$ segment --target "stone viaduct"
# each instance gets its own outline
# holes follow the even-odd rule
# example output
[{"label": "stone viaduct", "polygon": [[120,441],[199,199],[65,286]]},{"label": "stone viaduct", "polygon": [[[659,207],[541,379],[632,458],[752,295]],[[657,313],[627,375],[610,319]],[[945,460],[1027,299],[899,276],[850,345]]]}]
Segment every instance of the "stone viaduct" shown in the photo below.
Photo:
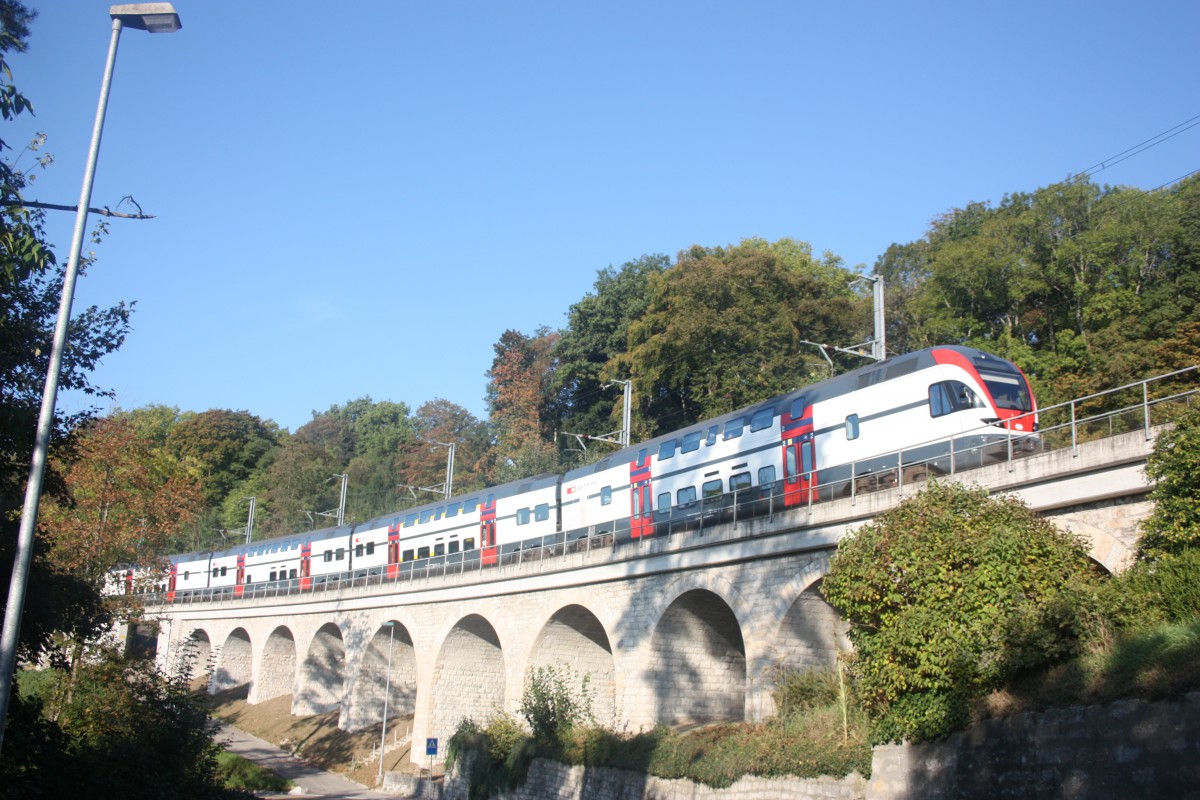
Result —
[{"label": "stone viaduct", "polygon": [[[291,694],[293,715],[339,711],[339,727],[352,731],[380,723],[386,686],[388,716],[410,717],[413,741],[436,736],[443,745],[464,716],[482,722],[499,711],[516,711],[529,669],[554,665],[581,683],[585,674],[597,718],[620,729],[719,720],[757,720],[774,713],[771,690],[779,670],[829,664],[846,644],[843,625],[818,592],[837,539],[896,503],[914,487],[901,487],[675,535],[465,574],[426,576],[415,580],[285,597],[157,606],[147,612],[160,622],[158,654],[165,665],[190,648],[200,666],[208,664],[210,692],[247,684],[250,704]],[[1128,564],[1138,524],[1148,511],[1148,487],[1142,469],[1153,438],[1137,432],[966,473],[960,479],[986,486],[994,493],[1014,492],[1042,514],[1090,539],[1094,560],[1111,572]]]}]

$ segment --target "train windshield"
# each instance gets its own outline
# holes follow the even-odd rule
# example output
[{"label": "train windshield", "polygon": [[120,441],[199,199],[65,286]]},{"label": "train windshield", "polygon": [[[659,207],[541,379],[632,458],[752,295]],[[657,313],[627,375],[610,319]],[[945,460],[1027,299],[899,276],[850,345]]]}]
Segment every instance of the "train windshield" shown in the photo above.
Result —
[{"label": "train windshield", "polygon": [[998,408],[1024,413],[1028,413],[1033,411],[1030,393],[1025,381],[1020,375],[1002,374],[987,372],[980,370],[980,375],[983,379]]}]

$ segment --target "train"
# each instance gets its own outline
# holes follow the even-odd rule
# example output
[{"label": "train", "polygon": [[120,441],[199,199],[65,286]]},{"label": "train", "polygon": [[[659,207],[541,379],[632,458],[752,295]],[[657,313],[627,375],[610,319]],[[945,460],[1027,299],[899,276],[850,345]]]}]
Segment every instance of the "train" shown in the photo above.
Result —
[{"label": "train", "polygon": [[[599,534],[615,545],[661,534],[682,525],[766,513],[976,467],[1038,448],[1036,404],[1027,377],[1014,363],[983,351],[961,346],[940,346],[890,358],[617,451],[591,464],[559,474],[547,474],[431,502],[364,521],[236,546],[219,551],[170,555],[164,575],[152,588],[171,602],[194,595],[240,597],[251,587],[280,586],[301,592],[350,577],[396,579],[415,568],[437,564],[497,565],[516,552],[555,542],[564,547]],[[117,571],[109,583],[132,592],[133,572]]]}]

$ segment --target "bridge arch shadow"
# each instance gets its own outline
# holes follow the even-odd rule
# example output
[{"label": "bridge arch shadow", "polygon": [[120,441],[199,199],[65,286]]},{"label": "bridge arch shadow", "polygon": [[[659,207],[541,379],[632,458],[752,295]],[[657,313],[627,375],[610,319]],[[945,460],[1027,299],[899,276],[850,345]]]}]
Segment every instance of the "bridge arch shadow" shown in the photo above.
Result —
[{"label": "bridge arch shadow", "polygon": [[388,719],[410,717],[415,713],[417,696],[417,658],[412,636],[408,628],[398,621],[391,620],[392,626],[382,625],[376,630],[366,644],[357,673],[348,693],[341,727],[351,732],[382,723],[385,691]]},{"label": "bridge arch shadow", "polygon": [[597,721],[604,726],[616,723],[616,672],[612,645],[601,621],[591,610],[577,603],[564,605],[553,613],[539,631],[529,656],[528,664],[530,671],[542,667],[565,667],[581,680],[587,675],[592,701],[592,711]]},{"label": "bridge arch shadow", "polygon": [[505,658],[497,631],[489,621],[479,614],[469,614],[456,622],[444,639],[434,664],[432,679],[432,724],[428,735],[447,740],[464,718],[483,723],[503,709],[505,690]]},{"label": "bridge arch shadow", "polygon": [[253,654],[250,636],[245,628],[239,627],[231,631],[216,656],[216,667],[209,682],[209,692],[213,693],[248,685],[251,681],[253,673]]},{"label": "bridge arch shadow", "polygon": [[321,626],[314,636],[300,671],[300,678],[298,690],[293,699],[292,714],[296,716],[305,716],[324,713],[339,708],[344,694],[346,650],[341,629],[337,624],[330,622]]}]

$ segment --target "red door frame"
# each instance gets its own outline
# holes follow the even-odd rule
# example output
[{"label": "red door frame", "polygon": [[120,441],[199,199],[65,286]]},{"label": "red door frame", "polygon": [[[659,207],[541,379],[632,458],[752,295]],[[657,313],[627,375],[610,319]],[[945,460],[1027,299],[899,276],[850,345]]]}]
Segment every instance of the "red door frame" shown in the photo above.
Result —
[{"label": "red door frame", "polygon": [[237,562],[236,581],[234,589],[234,597],[242,597],[244,593],[245,569],[245,554],[242,553],[237,556]]},{"label": "red door frame", "polygon": [[299,586],[300,590],[308,590],[312,588],[311,568],[311,560],[312,546],[311,542],[307,541],[301,545],[300,557]]},{"label": "red door frame", "polygon": [[480,537],[481,557],[483,565],[495,565],[498,561],[498,549],[496,545],[496,526],[497,504],[494,496],[490,495],[481,507],[480,522]]},{"label": "red door frame", "polygon": [[631,538],[638,538],[653,535],[654,529],[652,498],[652,478],[647,450],[642,450],[636,460],[630,462],[630,522]]},{"label": "red door frame", "polygon": [[168,588],[166,598],[169,601],[173,601],[176,595],[177,577],[178,565],[174,563],[170,565],[168,577]]},{"label": "red door frame", "polygon": [[[813,427],[813,410],[811,404],[805,404],[798,419],[793,417],[790,411],[785,411],[781,418],[782,458],[782,470],[784,477],[784,507],[790,507],[817,500],[815,489],[817,480]],[[804,470],[807,462],[810,471]]]},{"label": "red door frame", "polygon": [[389,580],[395,580],[399,574],[400,552],[400,530],[403,525],[399,522],[395,522],[388,528],[388,546],[386,575]]}]

